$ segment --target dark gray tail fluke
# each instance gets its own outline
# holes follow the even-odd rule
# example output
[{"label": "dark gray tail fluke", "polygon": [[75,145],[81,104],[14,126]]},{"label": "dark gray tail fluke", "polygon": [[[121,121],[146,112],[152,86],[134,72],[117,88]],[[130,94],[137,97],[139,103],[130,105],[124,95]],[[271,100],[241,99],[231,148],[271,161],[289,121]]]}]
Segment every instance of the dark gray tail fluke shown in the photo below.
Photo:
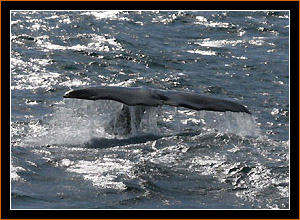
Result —
[{"label": "dark gray tail fluke", "polygon": [[92,100],[104,99],[107,100],[114,100],[125,104],[130,106],[141,105],[152,106],[167,105],[183,107],[199,111],[202,110],[223,112],[227,111],[236,112],[243,112],[251,114],[249,110],[241,104],[231,101],[223,99],[187,92],[169,90],[149,89],[137,87],[126,87],[104,86],[100,86],[102,87],[88,88],[70,91],[65,94],[63,98],[72,98]]}]

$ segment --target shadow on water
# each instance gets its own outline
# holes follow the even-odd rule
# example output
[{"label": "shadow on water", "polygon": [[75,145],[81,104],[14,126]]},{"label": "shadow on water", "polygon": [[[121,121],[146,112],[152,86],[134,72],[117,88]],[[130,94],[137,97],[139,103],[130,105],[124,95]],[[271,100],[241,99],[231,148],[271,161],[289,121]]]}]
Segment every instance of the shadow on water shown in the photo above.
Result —
[{"label": "shadow on water", "polygon": [[106,148],[118,146],[122,146],[135,144],[139,144],[144,143],[150,141],[154,141],[159,139],[163,137],[163,136],[156,135],[150,134],[146,134],[148,135],[137,136],[126,138],[117,139],[101,138],[93,138],[88,142],[85,145],[85,147],[90,148]]},{"label": "shadow on water", "polygon": [[158,140],[162,138],[165,138],[173,136],[180,137],[191,137],[197,135],[199,135],[199,132],[184,132],[179,134],[173,135],[164,135],[146,134],[135,136],[127,137],[129,138],[124,137],[119,139],[117,138],[112,139],[110,138],[97,138],[95,137],[93,138],[85,144],[83,145],[87,148],[108,148],[117,146],[121,146],[139,144],[145,143],[149,141],[153,141]]}]

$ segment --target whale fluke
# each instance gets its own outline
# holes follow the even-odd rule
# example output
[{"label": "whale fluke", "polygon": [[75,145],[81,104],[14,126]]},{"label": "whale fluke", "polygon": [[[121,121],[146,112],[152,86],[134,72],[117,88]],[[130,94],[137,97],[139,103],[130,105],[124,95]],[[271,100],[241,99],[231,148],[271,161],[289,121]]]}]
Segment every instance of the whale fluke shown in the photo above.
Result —
[{"label": "whale fluke", "polygon": [[106,86],[99,86],[101,87],[83,88],[85,89],[72,90],[68,92],[64,95],[64,98],[71,98],[91,100],[96,100],[100,99],[109,100],[114,100],[130,106],[140,105],[151,106],[167,105],[174,106],[183,107],[199,111],[201,110],[214,111],[224,112],[228,111],[235,112],[243,112],[251,114],[249,110],[241,104],[229,100],[188,92],[169,90],[164,90],[147,88],[135,87],[128,87]]}]

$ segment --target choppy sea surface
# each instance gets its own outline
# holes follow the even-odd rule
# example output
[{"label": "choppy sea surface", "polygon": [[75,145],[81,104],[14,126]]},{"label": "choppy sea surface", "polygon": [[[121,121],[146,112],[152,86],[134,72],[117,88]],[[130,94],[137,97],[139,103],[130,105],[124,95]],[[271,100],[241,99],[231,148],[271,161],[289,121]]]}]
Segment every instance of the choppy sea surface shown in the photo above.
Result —
[{"label": "choppy sea surface", "polygon": [[[98,11],[11,11],[11,208],[16,209],[289,209],[289,13],[283,11]],[[123,105],[114,101],[96,101],[64,99],[63,94],[71,89],[90,87],[99,85],[132,87],[136,86],[194,92],[233,100],[247,106],[253,115],[241,113],[198,111],[173,106],[148,107],[139,127],[126,135],[118,135],[107,132],[106,127]]]}]

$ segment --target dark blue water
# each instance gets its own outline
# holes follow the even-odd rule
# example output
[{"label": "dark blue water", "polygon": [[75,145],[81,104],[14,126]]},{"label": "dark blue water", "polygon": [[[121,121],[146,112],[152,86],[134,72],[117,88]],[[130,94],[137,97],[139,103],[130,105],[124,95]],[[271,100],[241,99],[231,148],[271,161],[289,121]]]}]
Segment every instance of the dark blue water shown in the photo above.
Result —
[{"label": "dark blue water", "polygon": [[[88,11],[13,11],[11,18],[11,208],[17,209],[200,209],[289,209],[289,12],[201,11],[191,12],[164,11],[120,11],[98,12]],[[237,113],[217,113],[205,111],[198,112],[184,108],[165,106],[148,108],[139,128],[126,135],[113,135],[106,132],[105,127],[122,105],[113,101],[91,101],[63,99],[63,94],[71,89],[87,87],[97,85],[133,87],[137,86],[195,92],[234,100],[246,106],[253,114]]]}]

